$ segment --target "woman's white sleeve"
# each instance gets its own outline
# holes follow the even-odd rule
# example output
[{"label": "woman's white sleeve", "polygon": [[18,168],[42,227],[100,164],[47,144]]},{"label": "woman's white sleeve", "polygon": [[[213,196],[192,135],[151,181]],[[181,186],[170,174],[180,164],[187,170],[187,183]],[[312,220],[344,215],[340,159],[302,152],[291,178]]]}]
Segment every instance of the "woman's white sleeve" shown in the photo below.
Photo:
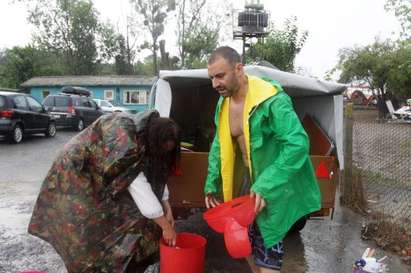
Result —
[{"label": "woman's white sleeve", "polygon": [[157,218],[164,215],[163,209],[159,201],[152,190],[151,186],[142,172],[140,172],[136,179],[132,182],[128,188],[128,190],[130,193],[142,215],[150,219]]},{"label": "woman's white sleeve", "polygon": [[169,198],[169,192],[168,187],[169,186],[165,185],[164,192],[163,191],[162,201],[167,201]]}]

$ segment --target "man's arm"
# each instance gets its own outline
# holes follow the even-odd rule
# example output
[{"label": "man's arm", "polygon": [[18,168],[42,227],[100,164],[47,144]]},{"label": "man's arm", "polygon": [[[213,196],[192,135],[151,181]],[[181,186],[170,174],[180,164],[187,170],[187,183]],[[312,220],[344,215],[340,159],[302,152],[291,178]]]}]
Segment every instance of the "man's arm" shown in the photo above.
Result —
[{"label": "man's arm", "polygon": [[221,191],[219,182],[221,175],[221,165],[220,150],[220,146],[217,134],[216,134],[212,143],[208,158],[208,172],[205,184],[204,192],[205,194],[205,200],[207,208],[213,207],[219,203],[215,198],[214,194]]}]

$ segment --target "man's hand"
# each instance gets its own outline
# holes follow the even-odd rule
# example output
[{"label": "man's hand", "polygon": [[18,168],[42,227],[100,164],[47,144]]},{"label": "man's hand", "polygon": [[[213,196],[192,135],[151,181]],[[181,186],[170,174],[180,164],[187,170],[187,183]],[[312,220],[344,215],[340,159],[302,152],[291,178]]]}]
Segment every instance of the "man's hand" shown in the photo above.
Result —
[{"label": "man's hand", "polygon": [[266,203],[265,201],[258,193],[254,193],[252,190],[250,193],[251,198],[254,198],[255,196],[255,213],[257,214],[263,210],[266,205]]},{"label": "man's hand", "polygon": [[207,193],[207,194],[205,198],[205,202],[207,209],[216,207],[217,206],[221,204],[221,202],[216,199],[213,193]]}]

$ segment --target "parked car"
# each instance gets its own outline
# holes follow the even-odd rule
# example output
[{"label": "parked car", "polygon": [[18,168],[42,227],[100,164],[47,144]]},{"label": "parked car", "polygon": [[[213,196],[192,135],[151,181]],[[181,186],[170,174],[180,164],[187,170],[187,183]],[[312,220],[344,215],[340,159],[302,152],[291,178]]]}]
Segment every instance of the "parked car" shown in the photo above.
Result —
[{"label": "parked car", "polygon": [[5,135],[8,139],[14,143],[19,143],[22,141],[25,134],[29,134],[44,133],[46,137],[54,137],[56,134],[56,126],[54,118],[48,114],[43,105],[31,96],[26,94],[11,92],[0,91],[0,135]]},{"label": "parked car", "polygon": [[[204,200],[203,189],[207,174],[208,162],[208,153],[215,133],[214,114],[219,95],[213,88],[206,69],[194,69],[192,70],[160,71],[159,78],[154,84],[150,94],[150,108],[158,110],[161,116],[170,117],[178,123],[182,131],[182,144],[181,160],[178,175],[172,177],[168,182],[170,193],[170,203],[175,209],[176,216],[186,217],[191,208],[204,208]],[[344,168],[342,144],[343,140],[343,98],[342,94],[347,86],[318,80],[262,66],[245,66],[246,73],[260,77],[264,77],[278,81],[292,99],[297,113],[304,126],[304,117],[308,116],[317,122],[322,133],[317,135],[308,133],[311,144],[326,145],[327,154],[310,149],[310,157],[317,174],[317,179],[322,196],[322,209],[309,217],[332,216],[334,210],[336,191],[339,179],[339,171]],[[298,220],[291,230],[297,231],[303,228],[308,216]],[[323,139],[323,134],[328,136],[332,145]]]},{"label": "parked car", "polygon": [[62,92],[56,95],[50,95],[45,98],[43,102],[46,109],[54,118],[58,127],[69,127],[75,129],[73,130],[81,131],[93,122],[103,114],[103,112],[93,99],[90,96],[91,92],[84,88],[78,87],[63,87]]},{"label": "parked car", "polygon": [[406,121],[411,121],[411,106],[410,106],[407,105],[400,108],[393,112],[396,118]]},{"label": "parked car", "polygon": [[104,113],[123,112],[131,113],[131,110],[127,108],[123,107],[115,106],[112,104],[107,100],[97,99],[93,99],[102,110]]}]

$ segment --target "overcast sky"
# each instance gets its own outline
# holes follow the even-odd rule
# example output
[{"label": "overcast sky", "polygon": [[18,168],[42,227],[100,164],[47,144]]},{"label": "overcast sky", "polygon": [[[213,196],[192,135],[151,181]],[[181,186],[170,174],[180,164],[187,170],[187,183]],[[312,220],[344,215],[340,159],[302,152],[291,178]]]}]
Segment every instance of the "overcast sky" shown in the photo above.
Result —
[{"label": "overcast sky", "polygon": [[[322,78],[327,71],[334,67],[338,60],[338,53],[339,49],[356,45],[365,45],[373,42],[377,36],[383,39],[397,37],[401,27],[393,14],[385,11],[384,6],[385,0],[288,0],[284,1],[276,0],[261,0],[265,7],[270,13],[270,19],[280,26],[286,17],[297,16],[300,29],[307,30],[309,35],[305,45],[296,60],[296,65],[302,68],[310,74]],[[5,48],[17,45],[22,46],[30,42],[31,38],[31,26],[26,22],[27,14],[24,4],[11,4],[12,0],[0,0],[0,48]],[[103,19],[108,20],[121,28],[129,9],[128,0],[93,0]],[[174,39],[174,29],[166,29],[167,41]],[[235,1],[235,8],[239,9],[244,6],[244,1]],[[229,43],[240,51],[241,42],[237,41]]]}]

